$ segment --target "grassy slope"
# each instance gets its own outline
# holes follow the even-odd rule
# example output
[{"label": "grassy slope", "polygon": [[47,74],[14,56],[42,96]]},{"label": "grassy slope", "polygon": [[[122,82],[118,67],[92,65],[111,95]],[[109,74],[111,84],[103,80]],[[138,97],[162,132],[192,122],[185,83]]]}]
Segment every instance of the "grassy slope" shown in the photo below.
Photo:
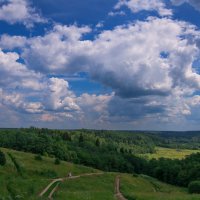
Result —
[{"label": "grassy slope", "polygon": [[186,156],[191,154],[194,153],[200,152],[200,150],[194,150],[180,149],[180,150],[168,148],[158,147],[156,147],[156,153],[151,154],[147,153],[149,154],[139,154],[143,157],[145,157],[149,159],[155,158],[157,159],[162,157],[166,158],[175,159],[181,159],[186,157]]},{"label": "grassy slope", "polygon": [[122,175],[121,182],[121,192],[126,196],[128,200],[135,200],[133,199],[142,200],[198,200],[200,199],[200,195],[191,195],[187,193],[187,189],[174,186],[163,183],[152,178],[147,176],[134,177],[129,175]]},{"label": "grassy slope", "polygon": [[[16,194],[20,194],[23,198],[20,199],[27,199],[31,200],[38,199],[37,194],[50,183],[51,179],[39,173],[48,170],[55,171],[58,177],[64,177],[70,170],[75,175],[96,172],[94,169],[72,164],[62,161],[60,165],[54,165],[54,159],[50,158],[44,158],[43,161],[36,161],[33,154],[14,151],[13,150],[1,149],[5,152],[11,152],[20,164],[23,169],[23,177],[19,177],[13,164],[9,158],[7,158],[8,162],[6,166],[0,168],[0,197],[6,197],[10,194],[7,190],[7,186],[10,186]],[[145,176],[134,177],[129,174],[121,174],[121,192],[130,200],[136,199],[141,200],[196,200],[200,199],[200,195],[189,195],[186,190],[187,189],[172,186],[160,182],[152,178]],[[58,191],[54,195],[54,199],[59,200],[65,199],[76,200],[115,200],[114,193],[114,181],[117,174],[115,173],[104,173],[103,175],[84,177],[77,179],[66,181],[59,186]]]},{"label": "grassy slope", "polygon": [[60,186],[57,192],[54,197],[55,197],[55,200],[67,199],[74,200],[115,200],[114,193],[114,182],[116,174],[114,173],[105,173],[105,174],[97,176],[85,177],[81,177],[80,179],[74,180],[69,180],[62,184]]},{"label": "grassy slope", "polygon": [[[158,181],[157,180],[147,176],[142,176],[134,177],[129,174],[121,174],[121,191],[125,197],[129,200],[200,200],[200,195],[191,195],[187,193],[187,189],[169,185]],[[117,173],[105,173],[104,175],[97,177],[84,177],[77,180],[70,180],[61,185],[58,190],[54,197],[57,200],[63,199],[78,200],[116,200],[114,196],[114,181]]]},{"label": "grassy slope", "polygon": [[[82,166],[76,165],[62,161],[60,165],[54,165],[54,159],[50,158],[43,158],[43,161],[36,161],[33,154],[4,149],[1,148],[5,153],[8,152],[12,153],[19,163],[23,170],[23,178],[18,174],[13,164],[7,155],[7,162],[6,166],[2,167],[0,165],[0,198],[9,196],[10,195],[6,187],[11,187],[11,193],[20,194],[23,198],[21,199],[37,199],[37,195],[43,188],[47,186],[51,179],[48,175],[48,169],[51,173],[53,171],[57,173],[57,177],[65,177],[70,171],[74,175],[85,173],[96,172],[97,170],[90,168]],[[47,172],[44,174],[40,173],[42,172]]]}]

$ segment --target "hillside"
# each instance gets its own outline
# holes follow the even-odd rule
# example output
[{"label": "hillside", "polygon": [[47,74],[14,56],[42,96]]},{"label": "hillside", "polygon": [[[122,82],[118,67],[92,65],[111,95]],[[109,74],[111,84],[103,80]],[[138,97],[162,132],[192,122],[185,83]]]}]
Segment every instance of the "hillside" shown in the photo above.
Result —
[{"label": "hillside", "polygon": [[[2,167],[0,165],[0,178],[1,182],[0,189],[0,195],[1,199],[10,196],[14,199],[14,196],[19,196],[18,200],[19,199],[38,199],[38,195],[41,190],[47,186],[52,179],[60,177],[66,177],[69,172],[75,175],[87,173],[91,173],[98,172],[98,170],[62,161],[59,165],[54,165],[54,158],[43,157],[43,161],[35,160],[35,154],[27,153],[11,150],[1,148],[2,151],[6,153],[7,163],[6,165]],[[19,174],[14,164],[11,160],[7,153],[11,153],[15,158],[21,169],[22,175]]]},{"label": "hillside", "polygon": [[[58,183],[58,188],[53,195],[53,199],[60,200],[64,199],[77,200],[115,200],[114,185],[115,179],[120,173],[108,173],[83,166],[77,165],[62,161],[59,165],[54,165],[54,158],[42,157],[42,160],[36,160],[34,154],[5,149],[1,148],[1,149],[6,155],[7,163],[4,167],[0,167],[0,178],[1,182],[0,189],[0,199],[8,199],[9,197],[12,199],[28,199],[32,200],[41,199],[46,199],[57,184]],[[154,179],[147,176],[126,174],[121,173],[120,176],[121,185],[120,189],[124,196],[129,200],[137,199],[140,200],[157,200],[161,199],[180,200],[196,200],[200,198],[200,195],[190,195],[187,193],[187,189],[177,187],[162,183]],[[65,179],[61,182],[56,182],[56,184],[53,184],[42,197],[38,196],[53,180],[60,177]],[[10,153],[15,159],[20,168],[21,173],[17,170],[15,165],[7,154]],[[65,178],[70,171],[73,176],[82,176],[80,177],[68,179]]]}]

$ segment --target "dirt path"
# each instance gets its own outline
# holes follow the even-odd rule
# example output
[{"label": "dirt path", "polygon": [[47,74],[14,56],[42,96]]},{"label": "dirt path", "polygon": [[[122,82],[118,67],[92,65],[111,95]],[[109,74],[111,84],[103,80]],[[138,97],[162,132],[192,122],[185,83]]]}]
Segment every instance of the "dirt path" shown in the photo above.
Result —
[{"label": "dirt path", "polygon": [[50,193],[48,197],[50,199],[54,199],[52,198],[54,193],[57,191],[59,185],[59,181]]},{"label": "dirt path", "polygon": [[57,190],[60,182],[61,182],[71,179],[76,179],[81,177],[90,176],[101,175],[104,173],[88,173],[86,174],[80,174],[82,175],[68,177],[60,178],[52,180],[52,182],[48,184],[46,188],[45,188],[40,192],[38,196],[41,197],[45,194],[54,183],[57,183],[55,187],[53,188],[48,197],[50,199],[52,199],[53,195]]},{"label": "dirt path", "polygon": [[43,196],[54,183],[58,182],[62,182],[63,180],[63,178],[60,178],[52,180],[52,182],[47,185],[47,187],[40,192],[39,197]]},{"label": "dirt path", "polygon": [[115,196],[117,199],[118,200],[128,200],[121,194],[120,189],[120,178],[118,175],[115,180]]}]

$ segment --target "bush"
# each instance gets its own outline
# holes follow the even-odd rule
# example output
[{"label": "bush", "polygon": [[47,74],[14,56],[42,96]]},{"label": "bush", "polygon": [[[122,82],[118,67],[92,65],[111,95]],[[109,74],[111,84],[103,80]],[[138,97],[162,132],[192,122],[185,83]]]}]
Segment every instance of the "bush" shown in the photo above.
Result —
[{"label": "bush", "polygon": [[57,171],[51,170],[44,170],[36,173],[40,174],[39,175],[49,178],[57,178],[58,176],[56,172]]},{"label": "bush", "polygon": [[54,162],[57,166],[58,164],[59,166],[60,162],[59,158],[56,158]]},{"label": "bush", "polygon": [[37,155],[35,155],[35,160],[42,161],[43,160],[41,155],[39,154]]},{"label": "bush", "polygon": [[6,163],[6,159],[5,155],[1,150],[0,153],[0,165],[4,166]]},{"label": "bush", "polygon": [[193,181],[189,183],[188,187],[189,193],[200,193],[200,181]]},{"label": "bush", "polygon": [[48,157],[49,156],[47,152],[45,152],[44,151],[43,156]]}]

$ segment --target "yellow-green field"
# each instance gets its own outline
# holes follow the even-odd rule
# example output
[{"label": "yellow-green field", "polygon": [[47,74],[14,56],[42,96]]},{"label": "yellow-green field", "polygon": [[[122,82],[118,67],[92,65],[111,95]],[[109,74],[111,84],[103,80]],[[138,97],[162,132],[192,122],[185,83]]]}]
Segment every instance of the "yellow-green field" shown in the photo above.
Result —
[{"label": "yellow-green field", "polygon": [[163,158],[178,159],[182,159],[189,155],[192,155],[190,154],[200,152],[200,150],[195,150],[179,149],[166,148],[160,147],[156,147],[156,153],[150,154],[151,153],[145,154],[141,154],[140,156],[150,159],[154,158],[157,159],[163,157]]}]

